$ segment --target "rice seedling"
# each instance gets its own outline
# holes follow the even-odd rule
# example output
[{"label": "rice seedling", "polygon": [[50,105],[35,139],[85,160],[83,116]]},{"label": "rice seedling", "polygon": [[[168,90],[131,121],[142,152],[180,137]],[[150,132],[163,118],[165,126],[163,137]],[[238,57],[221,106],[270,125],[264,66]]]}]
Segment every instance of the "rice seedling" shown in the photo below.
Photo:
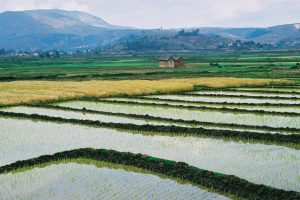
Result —
[{"label": "rice seedling", "polygon": [[204,102],[193,102],[178,100],[164,100],[160,99],[148,98],[146,95],[145,97],[133,98],[108,98],[100,99],[98,100],[119,101],[126,102],[147,103],[151,103],[161,105],[167,104],[175,106],[199,107],[218,108],[220,109],[225,108],[240,110],[240,112],[244,112],[244,114],[247,110],[252,111],[258,111],[275,112],[282,113],[287,115],[291,114],[300,114],[300,105],[299,107],[293,106],[287,107],[289,106],[284,106],[268,105],[268,106],[257,104],[251,104],[253,105],[238,103],[239,104],[229,103],[216,103],[218,104],[211,102],[208,103]]},{"label": "rice seedling", "polygon": [[23,172],[0,175],[0,182],[4,183],[0,192],[0,199],[89,199],[158,199],[194,199],[198,198],[205,199],[229,199],[229,198],[203,190],[198,187],[187,184],[181,184],[173,180],[167,179],[163,179],[154,175],[142,173],[138,173],[134,171],[126,171],[122,169],[116,169],[105,167],[98,168],[97,166],[84,164],[70,163],[55,164],[42,168],[36,168]]},{"label": "rice seedling", "polygon": [[128,152],[139,153],[176,161],[182,161],[199,168],[222,173],[235,175],[257,184],[262,184],[281,189],[299,191],[299,179],[300,169],[297,167],[300,156],[299,150],[292,149],[280,146],[247,143],[228,141],[206,138],[184,137],[154,136],[147,136],[138,134],[134,134],[109,129],[88,127],[66,124],[59,124],[43,122],[35,122],[27,120],[20,120],[5,118],[0,118],[2,126],[0,136],[0,153],[1,151],[0,166],[15,162],[19,160],[25,160],[43,155],[47,155],[67,150],[90,147],[91,148],[98,148],[113,149],[124,152]]},{"label": "rice seedling", "polygon": [[[299,129],[273,128],[269,127],[251,126],[228,124],[219,124],[207,122],[188,121],[177,119],[168,119],[150,116],[146,115],[141,117],[144,119],[149,119],[159,121],[163,121],[181,124],[184,126],[179,126],[151,125],[149,124],[143,125],[115,123],[96,121],[89,120],[71,119],[42,115],[7,112],[0,111],[0,115],[4,117],[8,117],[34,120],[57,123],[64,123],[91,127],[104,128],[109,128],[128,131],[132,133],[151,135],[184,136],[205,137],[227,139],[235,141],[243,141],[255,143],[273,144],[286,146],[291,148],[300,149],[299,145],[300,135],[298,135]],[[60,108],[60,110],[69,110],[78,112],[78,109],[66,108]],[[86,112],[95,114],[101,111],[86,110]],[[117,116],[118,115],[125,116],[128,114],[111,113],[109,114]],[[274,131],[273,133],[259,131],[262,130]],[[140,115],[135,115],[129,114],[135,118]],[[275,131],[284,131],[284,133],[279,133]],[[218,128],[212,128],[213,124]],[[207,126],[212,126],[208,128],[202,128]],[[231,130],[231,128],[236,129],[238,130]],[[238,129],[245,129],[244,131]],[[191,124],[191,127],[187,126]]]},{"label": "rice seedling", "polygon": [[251,91],[260,92],[275,93],[290,94],[295,95],[299,95],[300,93],[300,87],[291,87],[281,88],[273,87],[259,88],[252,87],[248,88],[236,88],[234,89],[238,91],[242,91],[253,92]]},{"label": "rice seedling", "polygon": [[166,175],[177,180],[182,183],[187,181],[195,184],[201,187],[204,187],[214,191],[236,199],[271,199],[275,200],[288,199],[298,199],[299,193],[292,191],[286,191],[269,187],[268,186],[255,184],[231,175],[227,175],[213,172],[197,168],[194,167],[182,162],[176,162],[168,160],[152,157],[145,155],[122,152],[118,152],[113,150],[84,148],[86,149],[77,149],[69,151],[60,152],[52,155],[47,155],[14,163],[13,164],[0,167],[0,173],[4,174],[25,168],[25,170],[32,169],[38,165],[46,166],[57,162],[62,163],[66,163],[71,161],[76,163],[84,161],[90,165],[94,165],[98,167],[103,167],[103,162],[107,166],[115,169],[119,166],[126,170],[134,171],[138,170],[140,172],[145,173],[145,170],[155,174],[161,177]]},{"label": "rice seedling", "polygon": [[233,97],[219,96],[217,97],[203,96],[175,95],[154,95],[152,96],[148,96],[148,98],[160,99],[165,100],[178,100],[196,102],[200,102],[225,103],[234,103],[255,104],[267,104],[265,103],[272,104],[292,104],[290,105],[296,104],[300,104],[300,98],[299,100],[289,99],[278,99],[280,100],[274,99],[267,99],[255,98],[257,99],[249,98]]},{"label": "rice seedling", "polygon": [[[114,123],[119,124],[123,123],[129,127],[131,124],[138,125],[155,125],[155,127],[160,126],[175,126],[197,128],[203,128],[207,130],[222,130],[235,131],[243,133],[248,132],[258,133],[271,134],[278,134],[280,131],[280,135],[291,135],[296,133],[290,129],[285,131],[284,130],[270,129],[271,128],[265,129],[266,127],[259,129],[259,127],[248,126],[236,126],[217,123],[212,123],[202,122],[183,120],[179,120],[168,118],[155,117],[147,115],[141,115],[120,113],[106,112],[92,110],[71,108],[66,107],[62,107],[50,105],[43,105],[39,106],[37,105],[34,107],[28,107],[30,106],[22,107],[20,106],[16,107],[12,107],[1,109],[6,112],[2,114],[13,113],[26,114],[31,115],[36,114],[39,116],[46,116],[64,119],[72,119],[91,120],[95,120],[101,123]],[[67,113],[67,117],[62,114]],[[73,115],[69,116],[71,112]],[[49,110],[50,112],[44,113]],[[101,119],[105,116],[104,120]],[[133,128],[131,125],[131,129]],[[269,136],[269,140],[271,139]]]},{"label": "rice seedling", "polygon": [[148,115],[156,117],[189,120],[193,120],[203,122],[208,122],[234,124],[240,125],[261,126],[265,126],[279,128],[300,128],[300,117],[296,116],[276,116],[259,114],[241,113],[234,113],[211,110],[213,111],[206,110],[208,109],[202,111],[198,110],[177,108],[175,107],[153,106],[148,105],[136,104],[132,105],[120,102],[117,103],[109,102],[77,101],[73,101],[69,102],[65,102],[56,104],[63,107],[77,108],[80,109],[84,108],[92,110],[102,111],[109,112],[120,112],[129,114]]},{"label": "rice seedling", "polygon": [[111,123],[109,122],[118,123],[144,125],[148,124],[155,125],[175,125],[175,123],[170,123],[147,120],[129,118],[124,116],[122,116],[124,117],[101,114],[97,114],[87,113],[83,111],[81,112],[70,111],[62,110],[48,108],[17,106],[19,107],[11,107],[2,109],[3,111],[10,112],[18,113],[33,114],[44,115],[54,117],[60,117],[68,119],[79,119],[106,122]]},{"label": "rice seedling", "polygon": [[291,98],[291,99],[295,98],[300,99],[300,95],[298,94],[279,94],[273,93],[262,94],[244,91],[245,92],[233,91],[228,91],[224,90],[226,91],[204,91],[188,92],[185,94],[192,94],[205,95],[209,95],[219,97],[217,96],[232,97],[236,97],[255,98],[271,98],[278,99],[282,98],[283,99],[287,99]]}]

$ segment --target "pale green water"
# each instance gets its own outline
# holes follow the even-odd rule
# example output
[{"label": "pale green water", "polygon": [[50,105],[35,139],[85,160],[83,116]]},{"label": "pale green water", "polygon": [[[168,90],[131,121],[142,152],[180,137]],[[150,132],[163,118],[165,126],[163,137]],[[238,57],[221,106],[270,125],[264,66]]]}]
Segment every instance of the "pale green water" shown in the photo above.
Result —
[{"label": "pale green water", "polygon": [[132,105],[109,103],[102,102],[80,101],[72,101],[68,102],[59,103],[58,105],[64,107],[78,108],[82,109],[84,107],[91,110],[96,110],[100,111],[113,112],[144,115],[148,114],[148,115],[157,117],[200,121],[204,122],[225,123],[229,124],[248,125],[260,126],[279,127],[300,128],[300,116],[289,116],[267,115],[247,113],[234,113],[218,111],[184,109],[165,107],[154,106],[138,105]]},{"label": "pale green water", "polygon": [[192,101],[190,102],[196,101],[203,102],[207,102],[226,103],[224,102],[231,103],[268,103],[273,104],[275,103],[280,104],[278,103],[285,104],[299,104],[300,102],[300,100],[296,100],[290,99],[284,100],[278,99],[280,100],[270,99],[255,99],[251,98],[247,99],[248,98],[232,97],[212,97],[206,96],[208,97],[202,96],[191,96],[185,95],[187,96],[175,95],[154,95],[152,96],[146,96],[149,98],[171,100],[175,100]]},{"label": "pale green water", "polygon": [[113,116],[101,114],[93,114],[81,112],[68,111],[53,109],[44,108],[32,107],[19,106],[17,107],[12,107],[1,109],[1,110],[9,112],[19,113],[44,115],[54,117],[60,117],[68,119],[72,119],[89,120],[105,122],[110,123],[110,122],[115,123],[124,123],[131,124],[144,125],[148,124],[155,125],[175,125],[175,124],[160,122],[153,121],[149,120],[135,119],[125,117]]},{"label": "pale green water", "polygon": [[[184,127],[200,127],[208,129],[228,130],[239,131],[245,131],[265,133],[279,133],[275,132],[253,129],[225,127],[221,127],[208,125],[196,126],[192,125],[167,122],[162,122],[150,120],[135,119],[124,117],[113,116],[98,114],[90,114],[82,112],[67,111],[55,109],[32,107],[19,106],[17,107],[12,107],[1,109],[4,111],[17,113],[34,114],[43,115],[53,117],[59,117],[69,119],[92,120],[104,122],[121,123],[126,123],[140,125],[147,125],[145,124],[154,125],[163,125],[168,126],[172,125]],[[280,132],[280,134],[290,135],[295,132]]]},{"label": "pale green water", "polygon": [[182,161],[199,168],[222,173],[235,175],[254,183],[263,184],[282,189],[300,191],[300,169],[299,165],[300,157],[300,151],[280,146],[270,145],[256,144],[228,141],[206,138],[184,137],[156,136],[147,136],[139,134],[134,134],[108,129],[86,127],[68,124],[61,124],[42,122],[35,122],[28,120],[21,120],[0,118],[0,150],[1,154],[0,159],[0,166],[12,163],[21,160],[25,160],[47,154],[52,154],[63,151],[82,148],[111,149],[124,152],[140,153],[156,157],[177,161]]},{"label": "pale green water", "polygon": [[89,199],[114,200],[134,200],[147,199],[151,200],[172,199],[182,199],[191,200],[195,199],[212,200],[210,199],[224,200],[229,198],[220,195],[208,192],[197,187],[187,184],[180,184],[175,181],[167,179],[163,179],[155,175],[138,173],[127,171],[121,169],[99,168],[92,165],[70,163],[68,164],[58,164],[49,166],[45,168],[37,168],[27,171],[21,173],[0,175],[1,190],[0,191],[0,199],[37,200],[59,199],[80,200]]},{"label": "pale green water", "polygon": [[193,94],[210,95],[225,95],[223,96],[229,95],[233,95],[238,96],[243,95],[241,96],[258,97],[278,97],[282,97],[291,98],[295,97],[300,98],[300,94],[279,94],[273,93],[275,94],[265,93],[257,93],[249,92],[229,91],[199,91],[195,92],[189,92],[186,94]]},{"label": "pale green water", "polygon": [[299,107],[291,106],[279,106],[273,106],[253,105],[229,105],[225,103],[220,105],[220,104],[203,103],[189,102],[174,102],[165,100],[155,99],[145,99],[125,98],[106,98],[106,100],[110,100],[126,102],[132,102],[149,103],[162,104],[166,104],[178,106],[188,106],[201,107],[222,108],[242,109],[249,110],[272,111],[270,112],[282,112],[282,113],[286,112],[295,113],[299,113],[300,115],[300,105]]},{"label": "pale green water", "polygon": [[275,88],[235,88],[235,90],[250,91],[255,90],[266,91],[281,92],[279,91],[288,92],[300,92],[300,88],[299,87],[289,88],[279,88],[273,87]]}]

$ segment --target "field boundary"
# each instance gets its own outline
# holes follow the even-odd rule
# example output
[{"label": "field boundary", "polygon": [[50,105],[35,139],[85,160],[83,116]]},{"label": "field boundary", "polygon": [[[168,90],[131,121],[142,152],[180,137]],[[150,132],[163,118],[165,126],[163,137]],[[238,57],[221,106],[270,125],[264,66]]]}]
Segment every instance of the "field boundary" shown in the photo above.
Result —
[{"label": "field boundary", "polygon": [[21,168],[34,166],[39,164],[43,164],[56,161],[70,159],[77,159],[81,158],[107,162],[135,167],[168,176],[169,177],[178,178],[204,187],[211,188],[215,191],[222,194],[229,194],[246,199],[266,199],[274,200],[291,199],[296,199],[300,198],[300,194],[294,191],[287,191],[273,188],[263,185],[255,184],[235,176],[222,174],[205,170],[190,166],[185,163],[161,159],[140,154],[135,154],[102,149],[95,150],[97,149],[85,148],[87,149],[80,149],[62,152],[51,155],[46,155],[31,159],[22,161],[18,161],[9,165],[0,167],[0,174],[8,173]]},{"label": "field boundary", "polygon": [[[210,126],[215,126],[225,128],[246,128],[255,130],[255,129],[259,130],[272,131],[276,132],[277,131],[298,132],[297,133],[300,131],[300,129],[292,128],[279,128],[264,126],[239,125],[237,124],[216,123],[212,122],[205,122],[193,120],[188,120],[178,119],[166,118],[158,117],[147,115],[129,114],[125,113],[119,113],[111,112],[99,111],[87,109],[79,109],[75,108],[58,106],[53,105],[49,105],[45,104],[47,105],[33,105],[27,107],[34,107],[47,108],[59,110],[70,111],[78,112],[82,113],[100,114],[114,116],[126,117],[136,119],[152,120],[154,121],[161,122],[178,123],[187,124],[193,126],[198,126],[196,125],[203,126],[207,125]],[[9,107],[13,107],[15,106],[11,106]]]},{"label": "field boundary", "polygon": [[[261,99],[278,100],[300,100],[300,97],[284,97],[280,96],[276,97],[264,96],[254,96],[242,95],[238,95],[220,94],[207,94],[189,93],[174,93],[175,95],[182,96],[186,96],[203,97],[209,97],[226,98],[233,98],[250,99]],[[210,91],[208,90],[204,92],[218,92],[218,91]],[[239,93],[238,91],[234,91],[234,92]],[[223,92],[227,92],[228,91],[221,91]]]},{"label": "field boundary", "polygon": [[258,133],[252,132],[243,132],[227,130],[221,130],[207,129],[199,127],[197,128],[176,126],[172,125],[168,126],[160,125],[142,125],[119,123],[112,123],[90,120],[73,119],[69,119],[58,117],[52,117],[43,115],[18,113],[0,111],[0,116],[7,117],[14,117],[33,120],[38,120],[50,122],[66,123],[89,126],[104,128],[117,129],[129,131],[136,131],[142,134],[143,132],[158,133],[165,133],[159,135],[165,135],[170,134],[177,135],[187,135],[207,137],[223,138],[233,139],[237,139],[245,141],[253,140],[258,142],[278,144],[292,148],[300,149],[300,135],[296,134],[287,135],[277,134]]},{"label": "field boundary", "polygon": [[[293,91],[284,91],[280,90],[282,91],[270,90],[238,90],[238,87],[237,89],[229,88],[224,88],[223,91],[238,92],[244,92],[259,93],[277,94],[287,94],[294,95],[292,94],[300,95],[300,89],[299,87],[299,92]],[[267,89],[271,89],[273,88],[269,88]]]},{"label": "field boundary", "polygon": [[[214,102],[196,101],[179,100],[173,99],[164,99],[149,97],[150,95],[146,96],[134,96],[128,97],[128,96],[122,98],[134,99],[152,100],[155,101],[164,101],[178,103],[187,103],[200,104],[198,105],[205,104],[209,104],[222,105],[227,106],[225,105],[232,106],[265,106],[280,107],[284,107],[288,106],[293,107],[300,107],[300,104],[281,104],[263,103],[239,103],[221,102]],[[238,109],[243,111],[241,112],[248,111],[256,111],[256,110],[250,110],[240,109]],[[277,112],[280,113],[290,113],[288,112]],[[121,98],[123,97],[113,97],[116,98]],[[263,111],[266,112],[273,112],[271,111]],[[110,98],[114,98],[112,97],[107,97]],[[235,109],[237,108],[233,108],[231,109]],[[258,110],[257,111],[261,111],[262,110]],[[100,100],[102,100],[101,97]],[[199,107],[201,108],[200,105]],[[229,107],[228,109],[230,109]],[[291,114],[293,114],[292,112]]]},{"label": "field boundary", "polygon": [[[173,108],[182,109],[183,109],[204,110],[226,112],[240,113],[245,114],[243,113],[262,114],[274,115],[289,116],[300,116],[300,113],[284,112],[271,111],[259,110],[251,110],[235,108],[228,108],[222,107],[222,108],[203,106],[197,106],[177,105],[173,105],[166,103],[152,103],[140,102],[122,101],[114,100],[98,99],[99,102],[117,104],[137,105],[152,106],[156,106]],[[167,100],[155,98],[141,97],[134,97],[137,99],[163,101],[178,103],[201,103],[205,104],[207,103],[205,102],[199,102],[175,100]],[[215,103],[210,102],[206,104],[214,104]],[[221,103],[221,105],[226,105],[225,103]],[[236,105],[240,105],[238,104],[233,104]],[[135,98],[130,98],[133,99]]]}]

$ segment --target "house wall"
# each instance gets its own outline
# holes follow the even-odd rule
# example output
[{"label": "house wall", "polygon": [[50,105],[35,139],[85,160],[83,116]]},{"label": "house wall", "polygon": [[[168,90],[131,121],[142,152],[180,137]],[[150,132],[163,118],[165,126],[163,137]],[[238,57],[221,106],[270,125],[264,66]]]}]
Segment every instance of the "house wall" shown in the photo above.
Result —
[{"label": "house wall", "polygon": [[181,58],[175,61],[175,65],[176,69],[178,67],[185,67],[185,64],[184,59]]},{"label": "house wall", "polygon": [[174,68],[175,66],[174,60],[169,60],[167,61],[159,61],[159,64],[161,68]]},{"label": "house wall", "polygon": [[173,59],[172,59],[168,61],[169,65],[169,68],[174,68],[175,67],[175,63]]},{"label": "house wall", "polygon": [[161,68],[176,68],[185,67],[185,60],[182,58],[177,59],[179,60],[174,60],[176,59],[171,57],[169,60],[159,60],[159,64]]},{"label": "house wall", "polygon": [[159,64],[161,68],[168,68],[169,66],[169,62],[167,61],[159,61]]}]

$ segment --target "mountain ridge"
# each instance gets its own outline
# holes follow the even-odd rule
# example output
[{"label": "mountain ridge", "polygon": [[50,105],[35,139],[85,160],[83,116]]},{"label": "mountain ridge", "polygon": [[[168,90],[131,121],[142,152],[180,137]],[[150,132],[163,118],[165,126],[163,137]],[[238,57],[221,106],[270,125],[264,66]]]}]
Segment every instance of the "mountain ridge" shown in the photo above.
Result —
[{"label": "mountain ridge", "polygon": [[[111,49],[132,49],[134,46],[146,48],[147,44],[153,44],[151,50],[158,50],[162,49],[172,50],[172,48],[185,50],[218,48],[223,45],[228,47],[237,40],[248,42],[253,42],[259,44],[268,44],[268,47],[273,46],[273,48],[299,48],[300,28],[300,23],[287,24],[263,28],[257,28],[253,27],[247,28],[205,27],[193,28],[166,29],[140,29],[123,26],[113,25],[98,17],[85,12],[75,11],[69,11],[58,9],[42,10],[8,11],[0,13],[0,48],[33,51],[31,50],[64,49],[74,49],[84,47],[90,48],[103,47],[107,46]],[[181,37],[175,37],[182,29],[187,33],[197,30],[198,37],[188,34]],[[251,43],[252,47],[259,46]],[[148,39],[143,42],[143,38]],[[238,45],[244,44],[239,42]]]}]

